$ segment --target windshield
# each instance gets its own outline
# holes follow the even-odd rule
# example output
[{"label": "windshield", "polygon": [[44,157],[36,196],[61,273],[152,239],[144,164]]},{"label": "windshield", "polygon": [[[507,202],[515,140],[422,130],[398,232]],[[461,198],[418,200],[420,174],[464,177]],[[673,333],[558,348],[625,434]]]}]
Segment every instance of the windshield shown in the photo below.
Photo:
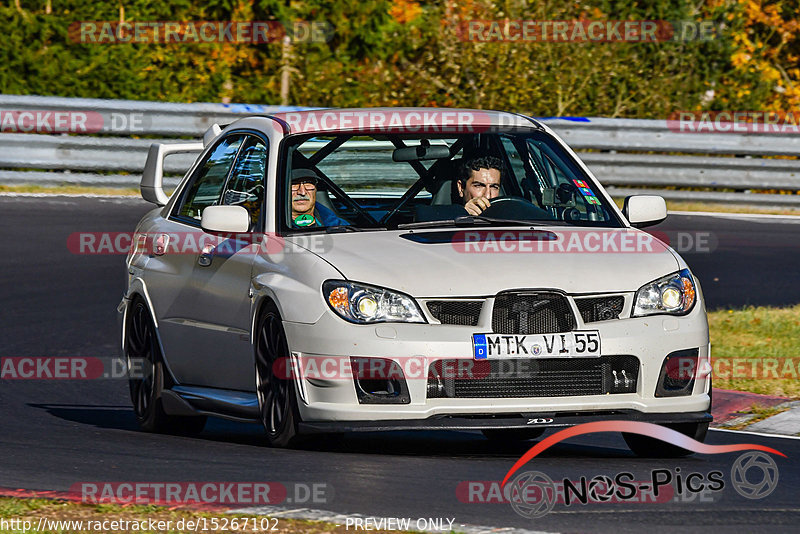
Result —
[{"label": "windshield", "polygon": [[547,225],[566,224],[586,226],[618,227],[622,226],[596,184],[548,133],[528,130],[521,132],[502,132],[456,135],[375,135],[351,134],[324,136],[295,135],[284,142],[286,168],[279,189],[280,224],[284,229],[305,230],[347,231],[464,225]]}]

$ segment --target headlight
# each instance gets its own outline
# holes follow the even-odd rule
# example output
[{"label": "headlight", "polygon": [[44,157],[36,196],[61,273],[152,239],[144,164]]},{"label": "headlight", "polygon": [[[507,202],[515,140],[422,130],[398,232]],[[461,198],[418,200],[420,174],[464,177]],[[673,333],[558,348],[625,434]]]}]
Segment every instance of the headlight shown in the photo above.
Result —
[{"label": "headlight", "polygon": [[329,280],[323,283],[323,296],[330,307],[341,317],[351,322],[358,323],[399,322],[426,323],[426,321],[415,301],[409,296],[382,288],[344,281]]},{"label": "headlight", "polygon": [[693,279],[688,269],[684,269],[679,272],[672,274],[647,284],[638,290],[636,294],[634,308],[632,316],[643,316],[657,314],[667,314],[682,315],[688,313],[696,302],[696,291]]}]

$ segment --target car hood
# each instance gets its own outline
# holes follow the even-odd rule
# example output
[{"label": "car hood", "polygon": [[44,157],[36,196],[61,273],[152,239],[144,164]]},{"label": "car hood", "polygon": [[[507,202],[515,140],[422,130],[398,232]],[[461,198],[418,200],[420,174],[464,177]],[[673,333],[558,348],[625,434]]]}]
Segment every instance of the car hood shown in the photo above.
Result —
[{"label": "car hood", "polygon": [[372,231],[292,237],[288,239],[311,250],[327,261],[348,279],[397,290],[419,298],[449,296],[490,296],[502,290],[517,288],[552,288],[571,293],[619,292],[634,291],[646,283],[679,269],[678,261],[666,245],[649,234],[633,228],[620,229],[560,227],[535,230],[514,228],[468,229],[420,229],[401,231]]}]

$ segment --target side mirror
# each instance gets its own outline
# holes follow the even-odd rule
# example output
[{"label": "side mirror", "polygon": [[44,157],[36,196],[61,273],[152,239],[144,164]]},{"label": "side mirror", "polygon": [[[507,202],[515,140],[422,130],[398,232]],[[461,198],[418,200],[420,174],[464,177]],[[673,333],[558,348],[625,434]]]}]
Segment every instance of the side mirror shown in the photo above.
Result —
[{"label": "side mirror", "polygon": [[248,210],[242,206],[230,205],[216,205],[207,207],[202,211],[201,226],[203,230],[212,233],[245,233],[249,231],[251,219]]},{"label": "side mirror", "polygon": [[623,213],[633,227],[640,228],[658,224],[667,218],[667,209],[665,201],[662,197],[653,195],[637,195],[627,197],[624,202],[623,209]]}]

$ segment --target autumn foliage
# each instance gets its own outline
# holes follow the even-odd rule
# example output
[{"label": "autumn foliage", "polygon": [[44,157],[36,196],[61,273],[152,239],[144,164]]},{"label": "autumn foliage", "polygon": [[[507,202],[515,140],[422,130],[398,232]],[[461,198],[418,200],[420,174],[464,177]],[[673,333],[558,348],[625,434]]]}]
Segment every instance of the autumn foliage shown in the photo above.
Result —
[{"label": "autumn foliage", "polygon": [[[5,93],[174,101],[220,101],[280,104],[282,72],[290,77],[288,104],[320,106],[454,106],[509,109],[541,115],[584,115],[619,117],[664,118],[677,110],[796,111],[800,103],[800,0],[711,0],[707,3],[667,0],[635,3],[612,0],[595,0],[542,3],[523,0],[347,0],[261,1],[210,0],[202,3],[186,0],[164,3],[136,0],[113,4],[78,0],[24,1],[0,5],[0,24],[5,38],[0,43],[0,90]],[[82,43],[70,38],[69,27],[80,21],[277,21],[291,28],[293,21],[321,21],[333,28],[326,40],[297,40],[287,46],[278,41],[266,43]],[[465,40],[460,30],[470,20],[605,21],[659,20],[689,23],[714,22],[713,38],[646,42],[480,42]]]}]

